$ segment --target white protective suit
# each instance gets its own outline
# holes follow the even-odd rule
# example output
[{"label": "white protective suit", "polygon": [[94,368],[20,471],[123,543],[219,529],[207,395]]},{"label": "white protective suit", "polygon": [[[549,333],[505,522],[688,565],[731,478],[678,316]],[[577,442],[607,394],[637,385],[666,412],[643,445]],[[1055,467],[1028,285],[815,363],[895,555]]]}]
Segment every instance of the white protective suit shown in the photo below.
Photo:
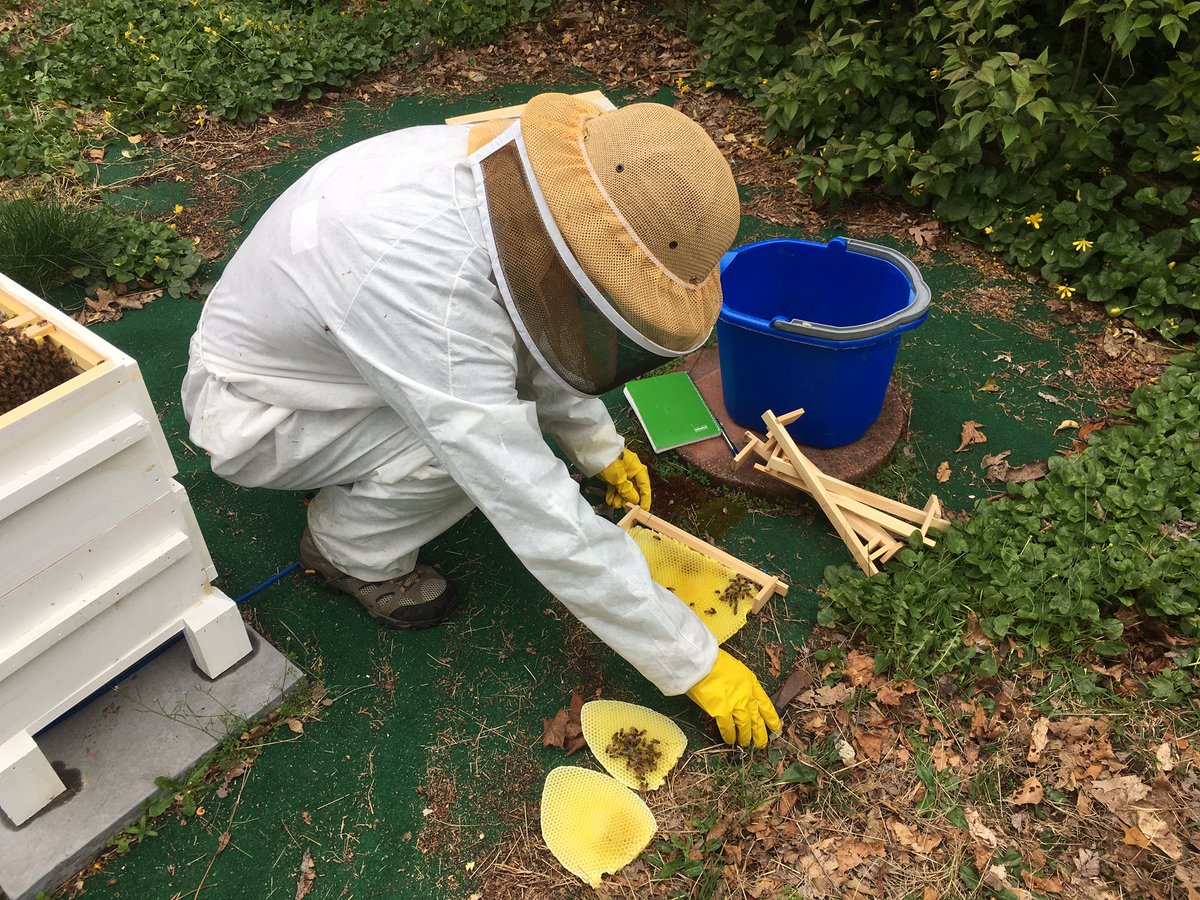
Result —
[{"label": "white protective suit", "polygon": [[309,508],[309,529],[326,559],[353,577],[375,582],[411,572],[419,548],[477,506],[533,575],[591,630],[667,695],[681,694],[712,670],[718,649],[712,634],[683,602],[651,580],[645,558],[625,531],[595,514],[541,434],[551,434],[583,474],[592,476],[618,456],[624,445],[601,401],[571,394],[535,364],[519,339],[494,282],[467,152],[467,126],[429,126],[396,131],[348,147],[316,165],[274,203],[243,242],[207,301],[192,343],[182,394],[192,440],[211,454],[213,472],[237,484],[282,489],[322,489]]}]

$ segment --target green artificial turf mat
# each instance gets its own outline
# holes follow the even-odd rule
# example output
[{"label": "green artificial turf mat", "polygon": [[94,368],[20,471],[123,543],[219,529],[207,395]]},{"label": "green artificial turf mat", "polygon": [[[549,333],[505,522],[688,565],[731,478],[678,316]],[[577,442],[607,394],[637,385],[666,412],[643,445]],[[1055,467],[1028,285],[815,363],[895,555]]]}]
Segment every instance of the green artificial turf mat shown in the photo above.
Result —
[{"label": "green artificial turf mat", "polygon": [[[317,878],[308,897],[468,897],[501,832],[533,815],[545,771],[564,762],[598,767],[585,750],[567,760],[559,749],[542,747],[543,721],[568,704],[572,690],[646,704],[677,719],[694,749],[714,741],[713,727],[686,698],[664,698],[582,627],[527,573],[481,515],[475,512],[426,548],[422,558],[450,576],[466,601],[447,625],[426,631],[394,633],[378,629],[350,599],[330,594],[302,575],[289,575],[243,604],[257,626],[327,689],[333,702],[298,735],[283,726],[269,733],[255,765],[225,798],[208,795],[203,816],[185,820],[168,813],[149,837],[88,881],[88,895],[100,897],[186,897],[225,898],[294,896],[305,851],[313,857]],[[1010,449],[1012,465],[1048,456],[1069,443],[1069,431],[1053,434],[1061,419],[1081,419],[1094,408],[1065,370],[1078,335],[1059,327],[1062,343],[1038,337],[1013,324],[968,313],[958,298],[985,283],[980,273],[936,258],[921,268],[935,295],[928,322],[902,339],[897,376],[913,395],[910,447],[871,484],[885,493],[909,492],[918,506],[934,490],[953,507],[966,508],[1002,487],[983,482],[982,455]],[[95,331],[137,358],[218,569],[220,588],[236,597],[293,563],[305,520],[300,494],[236,488],[211,475],[203,452],[188,443],[178,393],[190,337],[202,307],[195,301],[164,298]],[[746,561],[783,575],[792,587],[728,645],[760,672],[769,693],[778,681],[768,674],[767,644],[780,644],[784,674],[811,630],[823,569],[849,560],[832,529],[810,504],[784,509],[693,484],[673,453],[651,463],[664,488],[654,511],[684,528],[704,532]],[[516,86],[453,104],[405,98],[382,112],[347,103],[342,121],[292,158],[246,177],[242,202],[229,227],[232,246],[275,197],[316,160],[346,144],[390,129],[437,122],[464,111],[521,102],[544,87]],[[173,182],[130,191],[129,201],[163,210],[184,196]],[[644,448],[635,422],[616,392],[607,398],[625,435]],[[828,239],[746,221],[739,243],[772,235]],[[981,422],[988,441],[956,454],[963,421]],[[951,465],[951,481],[938,485],[933,475],[942,460]],[[1031,307],[1023,316],[1037,324],[1046,315]],[[224,831],[230,843],[214,860]],[[982,391],[991,378],[1002,390]],[[1059,407],[1038,394],[1061,397]]]}]

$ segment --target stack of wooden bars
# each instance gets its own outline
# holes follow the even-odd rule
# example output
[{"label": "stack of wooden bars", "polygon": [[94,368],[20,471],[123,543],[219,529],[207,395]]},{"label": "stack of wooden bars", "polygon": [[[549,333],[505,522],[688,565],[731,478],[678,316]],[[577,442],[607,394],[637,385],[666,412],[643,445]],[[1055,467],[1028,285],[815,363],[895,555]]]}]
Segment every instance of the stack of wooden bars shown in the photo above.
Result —
[{"label": "stack of wooden bars", "polygon": [[785,428],[804,414],[801,408],[781,416],[775,416],[772,410],[762,414],[768,437],[764,441],[752,432],[746,432],[747,443],[735,457],[735,466],[740,468],[753,459],[757,469],[811,496],[831,522],[849,550],[856,564],[868,575],[877,574],[879,566],[905,547],[912,532],[918,532],[925,546],[935,546],[930,530],[943,530],[949,526],[937,496],[932,494],[922,510],[879,495],[822,473],[799,449]]}]

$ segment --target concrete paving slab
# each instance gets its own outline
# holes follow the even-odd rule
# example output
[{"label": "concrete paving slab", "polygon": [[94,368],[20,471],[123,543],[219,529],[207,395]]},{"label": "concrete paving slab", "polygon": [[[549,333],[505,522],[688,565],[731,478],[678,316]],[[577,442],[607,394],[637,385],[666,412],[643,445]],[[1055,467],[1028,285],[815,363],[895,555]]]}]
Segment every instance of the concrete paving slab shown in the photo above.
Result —
[{"label": "concrete paving slab", "polygon": [[274,708],[288,692],[303,682],[304,674],[253,630],[249,630],[252,654],[213,681],[196,669],[186,643],[182,640],[115,687],[37,737],[37,742],[67,786],[69,791],[18,829],[0,813],[0,891],[11,900],[28,900],[78,871],[103,850],[109,837],[142,814],[146,802],[162,792],[153,782],[158,777],[180,778],[244,720],[254,720]]}]

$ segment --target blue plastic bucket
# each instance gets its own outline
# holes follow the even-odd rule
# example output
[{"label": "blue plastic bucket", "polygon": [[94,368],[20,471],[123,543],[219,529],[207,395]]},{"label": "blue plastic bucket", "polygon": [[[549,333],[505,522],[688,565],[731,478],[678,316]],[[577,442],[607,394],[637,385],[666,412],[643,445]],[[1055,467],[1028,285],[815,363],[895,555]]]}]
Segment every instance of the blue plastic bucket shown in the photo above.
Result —
[{"label": "blue plastic bucket", "polygon": [[724,403],[732,419],[750,429],[762,431],[762,414],[769,409],[780,415],[802,406],[806,412],[788,430],[798,443],[823,448],[845,445],[861,438],[880,415],[902,334],[919,326],[928,314],[931,293],[914,264],[903,255],[884,246],[838,237],[825,244],[789,239],[766,240],[728,252],[720,261],[723,305],[716,325]]}]

